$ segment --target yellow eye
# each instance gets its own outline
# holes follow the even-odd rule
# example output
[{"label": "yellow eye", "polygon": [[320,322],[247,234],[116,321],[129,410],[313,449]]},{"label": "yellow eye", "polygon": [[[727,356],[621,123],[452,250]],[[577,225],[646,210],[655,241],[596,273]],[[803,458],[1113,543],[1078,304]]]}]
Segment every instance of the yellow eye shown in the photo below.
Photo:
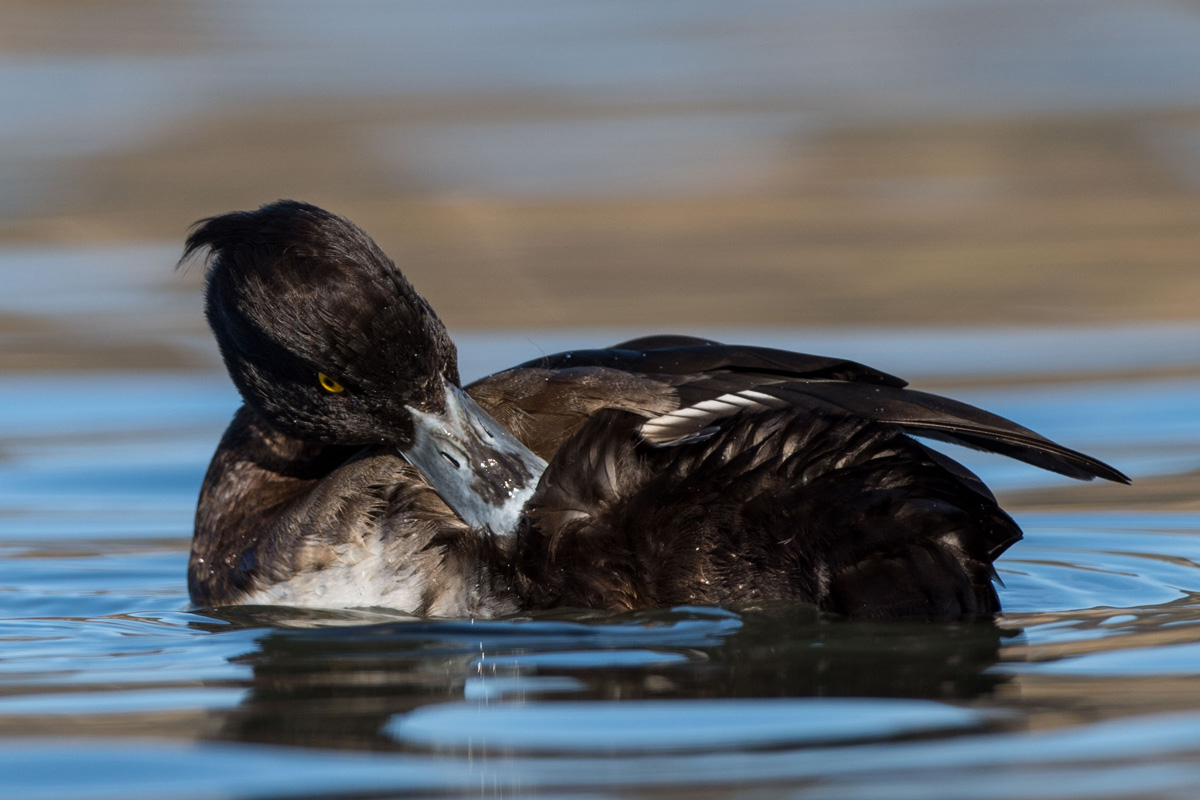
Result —
[{"label": "yellow eye", "polygon": [[344,386],[324,373],[319,373],[318,378],[321,386],[327,391],[333,393],[340,393],[344,391]]}]

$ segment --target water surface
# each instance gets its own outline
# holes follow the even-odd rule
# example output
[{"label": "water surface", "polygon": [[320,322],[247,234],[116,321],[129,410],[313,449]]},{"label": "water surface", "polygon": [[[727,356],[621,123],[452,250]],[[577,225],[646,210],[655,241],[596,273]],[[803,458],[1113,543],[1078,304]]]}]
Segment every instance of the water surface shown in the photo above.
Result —
[{"label": "water surface", "polygon": [[[7,412],[0,429],[0,777],[10,798],[497,796],[693,795],[702,786],[721,796],[750,792],[828,797],[954,797],[1185,797],[1200,788],[1200,518],[1186,489],[1168,502],[1109,504],[1104,490],[1058,511],[1054,496],[1075,486],[1026,466],[972,453],[964,456],[1013,506],[1027,536],[998,562],[1006,614],[994,624],[884,624],[840,621],[790,603],[743,609],[684,608],[620,615],[566,611],[499,621],[415,620],[382,609],[326,612],[254,607],[203,613],[189,608],[183,583],[191,515],[205,464],[237,400],[218,373],[99,373],[15,375],[0,389]],[[1188,357],[1187,337],[1141,328],[1118,330],[937,336],[935,331],[869,333],[740,331],[735,338],[860,357],[878,341],[878,366],[916,376],[924,386],[955,383],[958,394],[1115,463],[1148,485],[1200,471],[1200,379],[1168,372]],[[476,375],[547,350],[594,344],[629,332],[529,332],[507,336],[461,335],[465,371]],[[1169,373],[1123,379],[1122,333],[1146,344],[1145,357]],[[1023,375],[999,367],[1024,352]]]}]

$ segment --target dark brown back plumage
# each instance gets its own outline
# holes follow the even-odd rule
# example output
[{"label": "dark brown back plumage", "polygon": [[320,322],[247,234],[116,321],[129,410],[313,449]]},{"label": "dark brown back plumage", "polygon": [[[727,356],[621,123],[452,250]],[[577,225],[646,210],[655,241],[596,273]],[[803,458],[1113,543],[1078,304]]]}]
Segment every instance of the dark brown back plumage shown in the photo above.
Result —
[{"label": "dark brown back plumage", "polygon": [[1022,536],[1018,527],[995,503],[943,467],[919,444],[890,427],[866,421],[784,410],[738,416],[705,441],[678,449],[649,446],[639,435],[642,417],[609,409],[598,414],[560,450],[528,508],[528,524],[518,563],[529,601],[538,606],[641,608],[686,604],[743,604],[784,598],[814,603],[825,610],[864,617],[949,617],[997,612],[1000,607],[991,584],[993,560]]}]

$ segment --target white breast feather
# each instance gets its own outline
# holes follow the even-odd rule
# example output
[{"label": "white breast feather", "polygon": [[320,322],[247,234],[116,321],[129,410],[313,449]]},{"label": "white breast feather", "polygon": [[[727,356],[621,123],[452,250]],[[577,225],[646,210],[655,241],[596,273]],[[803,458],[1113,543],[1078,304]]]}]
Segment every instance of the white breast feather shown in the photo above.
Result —
[{"label": "white breast feather", "polygon": [[248,595],[244,602],[248,604],[283,605],[317,608],[347,608],[384,607],[412,613],[419,609],[425,593],[426,581],[423,571],[389,557],[379,537],[372,537],[369,541],[339,548],[341,557],[336,563],[322,569],[298,573],[282,581],[261,588]]}]

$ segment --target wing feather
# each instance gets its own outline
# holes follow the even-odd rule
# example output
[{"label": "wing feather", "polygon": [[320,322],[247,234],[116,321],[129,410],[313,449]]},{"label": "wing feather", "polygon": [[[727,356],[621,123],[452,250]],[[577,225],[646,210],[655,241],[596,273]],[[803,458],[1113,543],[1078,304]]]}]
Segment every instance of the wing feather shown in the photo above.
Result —
[{"label": "wing feather", "polygon": [[[725,345],[695,337],[660,335],[631,340],[609,349],[571,351],[543,357],[486,380],[518,384],[520,374],[555,375],[591,374],[596,385],[619,391],[620,396],[598,392],[595,402],[580,410],[578,424],[602,407],[621,407],[648,415],[641,434],[650,443],[665,446],[703,440],[711,436],[725,419],[741,413],[753,413],[790,406],[823,414],[836,413],[893,424],[907,433],[1005,455],[1069,477],[1086,480],[1097,477],[1128,484],[1127,476],[1101,461],[1061,445],[1007,419],[975,407],[934,394],[908,389],[903,379],[852,361],[761,347]],[[530,418],[552,410],[538,407],[529,409]],[[553,385],[555,380],[539,377],[539,385]]]}]

